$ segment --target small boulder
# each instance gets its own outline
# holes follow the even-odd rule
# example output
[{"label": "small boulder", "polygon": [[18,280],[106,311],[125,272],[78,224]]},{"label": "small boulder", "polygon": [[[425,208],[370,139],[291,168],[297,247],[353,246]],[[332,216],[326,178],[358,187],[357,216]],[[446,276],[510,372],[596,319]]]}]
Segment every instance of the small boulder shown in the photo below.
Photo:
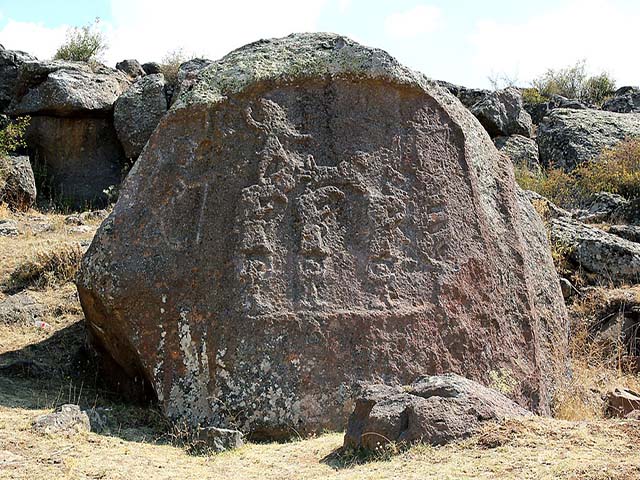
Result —
[{"label": "small boulder", "polygon": [[195,439],[197,447],[202,446],[217,453],[232,450],[238,448],[244,445],[243,436],[241,432],[236,430],[212,427],[208,427],[204,428],[198,428]]},{"label": "small boulder", "polygon": [[88,414],[80,409],[79,405],[65,404],[58,408],[52,413],[39,416],[32,424],[32,428],[35,432],[45,434],[65,434],[69,435],[91,431],[91,424]]},{"label": "small boulder", "polygon": [[539,162],[539,156],[537,143],[534,140],[521,135],[513,135],[507,137],[503,136],[497,137],[493,139],[495,145],[498,150],[507,155],[516,166],[522,166],[535,173],[541,173],[541,166]]},{"label": "small boulder", "polygon": [[133,79],[143,76],[147,73],[136,59],[128,59],[117,63],[115,69],[123,72]]},{"label": "small boulder", "polygon": [[165,80],[163,74],[151,74],[141,78],[126,92],[116,101],[114,109],[114,125],[127,157],[133,160],[139,156],[151,135],[168,108],[165,92]]},{"label": "small boulder", "polygon": [[599,156],[605,148],[614,146],[629,137],[640,136],[640,115],[633,115],[588,109],[582,110],[559,108],[552,111],[540,124],[537,131],[537,139],[541,163],[546,166],[553,166],[569,171],[584,162],[592,160]]},{"label": "small boulder", "polygon": [[12,220],[4,219],[0,219],[0,237],[3,236],[10,237],[14,237],[19,235],[19,231],[17,222]]},{"label": "small boulder", "polygon": [[0,324],[33,324],[44,316],[46,308],[26,293],[19,293],[14,295],[9,296],[0,302]]},{"label": "small boulder", "polygon": [[12,210],[27,210],[34,205],[36,198],[36,186],[33,171],[28,156],[7,156],[5,157],[0,157],[0,203],[5,202]]},{"label": "small boulder", "polygon": [[622,208],[628,205],[631,202],[620,195],[607,192],[598,192],[590,196],[590,197],[585,203],[587,209],[575,211],[575,215],[578,220],[587,223],[609,223],[613,221],[617,212]]},{"label": "small boulder", "polygon": [[574,292],[574,288],[570,281],[567,279],[563,277],[559,278],[563,298],[566,300],[570,298],[573,294]]},{"label": "small boulder", "polygon": [[533,127],[531,116],[525,111],[521,93],[519,90],[513,87],[493,92],[483,99],[471,107],[471,112],[475,115],[491,137],[506,136],[517,134],[527,137],[531,137]]},{"label": "small boulder", "polygon": [[147,62],[142,65],[142,69],[144,70],[145,74],[149,75],[154,74],[158,74],[162,73],[162,69],[160,64],[156,62]]},{"label": "small boulder", "polygon": [[371,384],[364,387],[360,396],[356,401],[354,412],[350,416],[344,440],[344,448],[363,448],[372,450],[381,445],[392,442],[412,444],[417,442],[435,445],[442,445],[449,442],[465,438],[476,432],[483,422],[532,414],[499,392],[455,374],[450,373],[442,375],[422,377],[409,386],[395,387],[379,384]]},{"label": "small boulder", "polygon": [[640,244],[634,243],[594,227],[589,226],[569,218],[555,218],[550,221],[551,238],[553,242],[565,246],[569,258],[587,271],[597,275],[607,281],[636,283],[640,277]]}]

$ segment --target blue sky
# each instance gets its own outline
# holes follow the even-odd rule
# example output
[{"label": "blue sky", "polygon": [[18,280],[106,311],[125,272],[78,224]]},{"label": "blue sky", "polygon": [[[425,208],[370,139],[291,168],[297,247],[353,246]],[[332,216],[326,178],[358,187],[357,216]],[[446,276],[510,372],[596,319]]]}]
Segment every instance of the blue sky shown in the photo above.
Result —
[{"label": "blue sky", "polygon": [[345,34],[367,45],[384,48],[404,63],[433,77],[471,86],[488,86],[490,76],[508,75],[524,85],[547,68],[558,68],[585,59],[593,72],[607,70],[622,84],[640,84],[640,63],[632,57],[638,42],[637,28],[640,23],[640,2],[636,0],[552,0],[520,1],[494,0],[270,0],[228,0],[224,1],[186,0],[166,2],[155,0],[21,0],[0,0],[0,41],[5,47],[26,50],[42,58],[52,56],[69,26],[86,24],[98,16],[111,46],[104,59],[110,65],[124,58],[137,58],[142,61],[159,60],[169,51],[181,48],[187,52],[214,58],[255,39],[283,35],[296,31],[330,31]]}]

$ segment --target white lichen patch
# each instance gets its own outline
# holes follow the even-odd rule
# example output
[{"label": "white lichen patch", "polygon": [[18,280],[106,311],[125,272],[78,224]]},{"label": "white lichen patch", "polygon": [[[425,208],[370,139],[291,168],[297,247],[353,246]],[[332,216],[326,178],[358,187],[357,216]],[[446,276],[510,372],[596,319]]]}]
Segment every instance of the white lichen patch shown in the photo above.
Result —
[{"label": "white lichen patch", "polygon": [[210,379],[209,362],[206,343],[206,335],[205,333],[197,344],[192,337],[190,326],[187,316],[189,312],[184,310],[180,314],[178,325],[179,344],[183,363],[185,368],[185,374],[175,381],[171,389],[168,410],[169,417],[185,419],[191,424],[196,425],[204,423],[210,418],[211,410],[208,391]]}]

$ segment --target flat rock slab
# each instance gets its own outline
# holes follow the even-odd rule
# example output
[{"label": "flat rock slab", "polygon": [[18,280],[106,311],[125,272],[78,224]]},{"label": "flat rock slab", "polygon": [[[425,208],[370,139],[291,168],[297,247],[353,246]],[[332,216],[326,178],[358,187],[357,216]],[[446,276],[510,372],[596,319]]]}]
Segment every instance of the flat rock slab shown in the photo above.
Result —
[{"label": "flat rock slab", "polygon": [[542,222],[515,183],[510,160],[499,154],[486,133],[461,102],[421,75],[406,68],[383,51],[364,47],[344,37],[328,34],[303,34],[252,43],[205,67],[160,122],[126,180],[113,212],[100,228],[82,264],[77,283],[91,338],[121,386],[129,379],[143,379],[169,417],[191,424],[237,428],[254,438],[274,438],[344,428],[353,387],[358,381],[382,378],[404,384],[423,374],[452,370],[486,382],[494,369],[507,368],[514,380],[513,398],[537,410],[548,411],[555,350],[566,344],[566,312]]},{"label": "flat rock slab", "polygon": [[380,446],[391,442],[408,444],[420,442],[435,445],[440,445],[470,436],[486,421],[503,419],[508,417],[527,416],[532,414],[501,393],[455,374],[447,374],[438,376],[423,377],[410,385],[401,387],[393,387],[381,384],[366,385],[356,402],[354,411],[349,419],[344,442],[344,448],[363,448],[373,450]]}]

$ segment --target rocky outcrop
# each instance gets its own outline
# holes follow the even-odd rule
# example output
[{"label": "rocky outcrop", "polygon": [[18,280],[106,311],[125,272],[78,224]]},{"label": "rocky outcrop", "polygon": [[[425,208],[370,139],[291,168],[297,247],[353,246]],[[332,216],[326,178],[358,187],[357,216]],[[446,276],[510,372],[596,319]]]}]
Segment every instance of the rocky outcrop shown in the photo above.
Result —
[{"label": "rocky outcrop", "polygon": [[609,227],[608,232],[617,236],[623,238],[632,242],[640,243],[640,226],[634,225],[613,225]]},{"label": "rocky outcrop", "polygon": [[501,393],[455,374],[446,374],[420,378],[410,385],[401,387],[378,384],[366,385],[356,401],[354,410],[349,419],[344,441],[344,448],[374,450],[388,443],[405,444],[423,443],[434,445],[441,445],[468,437],[478,430],[483,422],[502,420],[509,417],[527,416],[531,414]]},{"label": "rocky outcrop", "polygon": [[548,412],[556,355],[566,344],[566,313],[542,222],[514,182],[511,162],[499,153],[466,108],[455,98],[417,72],[410,71],[381,50],[366,48],[344,37],[328,34],[300,34],[246,45],[206,68],[163,118],[127,178],[112,214],[102,225],[83,261],[77,284],[91,340],[112,368],[151,386],[167,416],[195,425],[223,427],[233,425],[257,439],[343,428],[352,405],[348,400],[356,382],[384,378],[387,382],[408,383],[420,375],[454,371],[487,383],[493,370],[506,371],[512,380],[511,398],[540,412]]},{"label": "rocky outcrop", "polygon": [[631,202],[620,195],[607,192],[598,192],[592,195],[585,202],[585,209],[574,210],[574,216],[579,220],[586,223],[616,223],[619,219],[621,211],[625,209]]},{"label": "rocky outcrop", "polygon": [[134,59],[128,59],[117,63],[116,65],[116,69],[123,72],[133,79],[146,75],[146,72],[138,61]]},{"label": "rocky outcrop", "polygon": [[640,279],[640,244],[634,243],[599,229],[568,218],[557,218],[551,220],[550,227],[552,241],[561,246],[568,257],[586,271],[595,274],[608,283],[615,283],[626,282],[637,283]]},{"label": "rocky outcrop", "polygon": [[41,194],[59,204],[82,209],[92,206],[104,206],[107,199],[105,192],[109,187],[120,185],[125,155],[110,118],[92,118],[88,117],[70,118],[43,116],[33,116],[27,131],[26,137],[34,167],[45,175],[47,180],[41,187]]},{"label": "rocky outcrop", "polygon": [[0,157],[0,203],[5,203],[10,208],[14,210],[28,210],[36,202],[36,189],[35,180],[31,165],[28,156],[8,156],[4,157]]},{"label": "rocky outcrop", "polygon": [[640,88],[627,86],[619,89],[614,93],[613,97],[608,100],[603,104],[602,109],[609,111],[623,113],[640,113]]},{"label": "rocky outcrop", "polygon": [[18,71],[21,64],[28,61],[35,61],[36,58],[24,52],[18,51],[7,50],[0,46],[0,112],[3,112],[15,98],[18,78]]},{"label": "rocky outcrop", "polygon": [[537,138],[541,162],[546,166],[552,166],[562,168],[568,171],[574,168],[581,163],[595,159],[605,148],[614,146],[621,141],[631,137],[640,136],[640,115],[632,115],[595,110],[555,109],[540,123],[537,133]]},{"label": "rocky outcrop", "polygon": [[20,67],[17,84],[17,95],[8,110],[13,115],[30,115],[32,119],[26,133],[27,144],[33,166],[43,179],[41,187],[44,196],[65,207],[82,208],[105,205],[108,200],[104,190],[120,183],[124,164],[126,160],[123,150],[117,138],[112,119],[114,102],[131,83],[124,73],[99,65],[91,66],[85,63],[56,61],[46,62],[24,62]]},{"label": "rocky outcrop", "polygon": [[144,64],[143,63],[142,67],[145,73],[149,75],[154,74],[158,74],[162,73],[162,70],[161,65],[155,62],[149,62]]},{"label": "rocky outcrop", "polygon": [[0,324],[9,325],[32,325],[43,318],[46,312],[45,306],[35,300],[29,295],[25,293],[19,293],[9,296],[0,302]]},{"label": "rocky outcrop", "polygon": [[497,149],[509,157],[515,166],[523,166],[532,172],[537,173],[541,172],[541,166],[539,162],[538,146],[535,140],[519,135],[514,135],[507,137],[497,137],[493,139],[495,145]]},{"label": "rocky outcrop", "polygon": [[477,103],[473,105],[470,109],[490,135],[491,137],[504,136],[508,136],[516,134],[531,138],[532,132],[532,121],[530,115],[525,111],[521,93],[517,88],[508,88],[506,89],[493,92]]},{"label": "rocky outcrop", "polygon": [[168,107],[165,92],[165,82],[163,74],[153,74],[142,77],[117,100],[114,107],[114,125],[128,159],[136,159],[139,155],[162,117],[166,112]]}]

